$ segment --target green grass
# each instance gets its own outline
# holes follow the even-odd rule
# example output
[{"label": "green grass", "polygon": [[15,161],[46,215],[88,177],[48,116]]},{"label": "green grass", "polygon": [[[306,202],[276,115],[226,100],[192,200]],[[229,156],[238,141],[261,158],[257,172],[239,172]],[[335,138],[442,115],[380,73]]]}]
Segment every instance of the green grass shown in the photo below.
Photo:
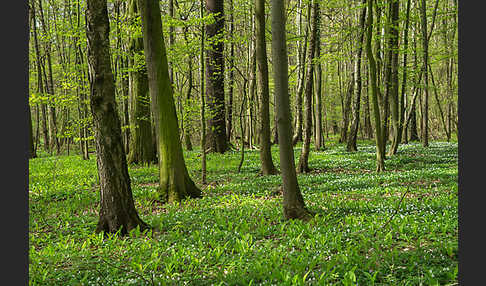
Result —
[{"label": "green grass", "polygon": [[[231,151],[226,154],[209,154],[207,164],[209,186],[200,185],[200,151],[185,152],[186,164],[192,177],[203,190],[203,199],[185,201],[179,205],[161,205],[157,199],[156,187],[158,173],[156,167],[129,166],[136,207],[143,219],[158,230],[144,234],[132,233],[131,237],[121,238],[115,235],[95,234],[99,198],[95,157],[85,162],[78,156],[42,157],[30,160],[29,187],[29,285],[266,285],[453,285],[457,283],[458,247],[457,143],[431,142],[429,149],[416,144],[400,145],[397,155],[386,160],[386,173],[375,174],[375,148],[372,141],[359,141],[357,153],[347,153],[343,144],[326,142],[327,149],[319,152],[311,151],[309,162],[312,173],[297,175],[306,205],[319,215],[308,223],[282,220],[281,194],[275,191],[281,183],[281,176],[259,176],[259,156],[257,150],[247,150],[241,173],[236,172],[240,158],[240,152]],[[272,146],[274,163],[279,166],[278,146]],[[301,149],[298,145],[295,149],[296,161]]]}]

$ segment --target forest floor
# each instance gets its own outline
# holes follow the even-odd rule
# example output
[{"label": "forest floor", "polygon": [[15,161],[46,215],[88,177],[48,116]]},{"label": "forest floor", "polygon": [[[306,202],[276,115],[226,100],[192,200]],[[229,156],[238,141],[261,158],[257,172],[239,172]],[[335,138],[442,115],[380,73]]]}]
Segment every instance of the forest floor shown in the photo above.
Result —
[{"label": "forest floor", "polygon": [[[458,268],[458,162],[457,143],[431,142],[429,148],[423,148],[418,142],[399,146],[398,154],[386,160],[384,173],[375,174],[375,148],[372,141],[359,141],[357,153],[346,153],[344,144],[328,141],[324,151],[311,151],[309,161],[312,173],[297,175],[307,207],[318,215],[309,222],[283,221],[281,195],[277,190],[281,183],[281,176],[259,176],[259,154],[257,150],[245,150],[245,160],[240,173],[236,173],[241,155],[237,150],[223,154],[207,154],[208,186],[202,186],[204,198],[187,200],[179,205],[162,205],[157,198],[158,171],[156,166],[129,166],[136,207],[142,219],[157,229],[148,233],[133,233],[127,238],[93,233],[98,219],[99,197],[95,156],[85,162],[78,156],[42,156],[30,160],[29,183],[29,285],[330,285],[456,285]],[[186,162],[191,176],[200,187],[200,151],[185,152]],[[278,145],[272,147],[274,163],[279,166]],[[299,144],[294,150],[297,162],[301,148]]]}]

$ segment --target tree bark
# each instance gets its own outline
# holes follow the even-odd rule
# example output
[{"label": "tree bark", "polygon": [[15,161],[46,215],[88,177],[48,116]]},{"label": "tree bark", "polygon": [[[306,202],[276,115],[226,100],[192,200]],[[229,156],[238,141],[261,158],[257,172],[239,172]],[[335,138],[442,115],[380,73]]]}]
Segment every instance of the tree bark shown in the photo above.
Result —
[{"label": "tree bark", "polygon": [[[347,140],[347,151],[350,152],[357,151],[357,137],[360,115],[359,117],[360,111],[361,91],[362,87],[361,70],[361,62],[363,46],[363,42],[365,30],[366,7],[364,6],[362,9],[360,17],[360,27],[358,43],[357,57],[355,63],[355,78],[354,78],[356,86],[356,96],[354,101],[353,114],[352,122],[349,134]],[[366,0],[364,0],[364,4],[366,4]]]},{"label": "tree bark", "polygon": [[311,25],[312,29],[309,47],[309,56],[307,66],[307,78],[305,88],[305,95],[304,99],[305,109],[305,126],[303,134],[303,145],[301,154],[298,163],[297,172],[302,173],[306,173],[311,171],[308,165],[308,159],[310,151],[310,145],[312,134],[312,104],[313,86],[314,60],[315,50],[317,31],[317,20],[319,12],[319,4],[317,0],[314,0],[312,10],[312,21]]},{"label": "tree bark", "polygon": [[138,3],[142,21],[142,29],[144,48],[144,52],[148,76],[152,111],[155,116],[156,129],[158,130],[159,170],[160,174],[159,191],[162,200],[170,203],[180,201],[185,198],[190,197],[195,198],[201,196],[201,192],[189,176],[184,160],[180,138],[172,87],[169,76],[168,64],[163,36],[161,18],[158,1],[154,0],[139,0]]},{"label": "tree bark", "polygon": [[420,11],[421,19],[422,41],[423,48],[424,80],[424,90],[422,119],[421,140],[424,147],[429,147],[428,138],[429,136],[428,131],[429,127],[428,126],[428,99],[429,95],[428,90],[429,89],[428,84],[428,43],[427,28],[426,5],[426,0],[421,0]]},{"label": "tree bark", "polygon": [[272,158],[271,150],[270,133],[269,92],[269,86],[268,67],[266,46],[265,33],[265,0],[256,0],[255,4],[256,26],[256,57],[258,70],[257,71],[258,83],[260,87],[260,98],[261,102],[260,107],[260,117],[261,115],[260,124],[260,151],[261,171],[263,175],[277,174]]},{"label": "tree bark", "polygon": [[206,34],[210,42],[209,46],[206,51],[206,86],[207,104],[210,111],[210,118],[208,122],[209,132],[207,137],[207,142],[212,152],[224,153],[228,148],[228,143],[226,134],[224,86],[224,61],[223,52],[224,46],[222,38],[224,27],[224,19],[223,0],[206,0],[206,7],[210,14],[213,14],[215,19],[214,23],[206,25]]},{"label": "tree bark", "polygon": [[150,227],[140,219],[134,205],[132,194],[129,174],[121,138],[121,125],[118,117],[115,99],[115,87],[110,63],[109,36],[109,24],[106,0],[88,0],[86,13],[88,46],[88,59],[91,71],[91,84],[90,101],[96,145],[98,174],[100,179],[100,194],[101,198],[99,216],[99,220],[96,231],[113,233],[120,230],[122,235],[137,227],[144,229]]},{"label": "tree bark", "polygon": [[366,48],[369,65],[370,82],[372,94],[372,98],[374,111],[375,131],[376,151],[376,172],[381,172],[385,170],[384,161],[384,153],[382,152],[384,143],[384,139],[382,136],[382,124],[380,116],[380,110],[378,100],[378,90],[376,80],[376,76],[377,72],[376,65],[373,54],[371,43],[372,39],[373,17],[373,10],[372,5],[374,0],[368,0],[368,6],[367,33]]},{"label": "tree bark", "polygon": [[388,95],[390,98],[390,104],[392,123],[392,143],[388,155],[391,156],[396,154],[400,140],[399,135],[399,107],[398,86],[399,82],[398,75],[398,65],[399,49],[398,45],[399,39],[399,1],[397,0],[393,0],[389,2],[390,10],[390,22],[389,35],[389,47],[391,55],[390,59],[391,61],[391,69],[390,74],[389,89],[387,88]]},{"label": "tree bark", "polygon": [[[131,131],[128,159],[128,164],[148,164],[156,162],[156,149],[153,148],[151,118],[150,98],[149,87],[149,81],[147,73],[147,66],[143,57],[143,37],[141,36],[135,36],[131,39],[130,48],[131,66],[135,68],[131,76],[131,88],[130,92],[131,106]],[[134,19],[139,15],[139,10],[137,6],[137,1],[132,0],[130,4],[129,11],[130,16]]]},{"label": "tree bark", "polygon": [[[226,129],[227,141],[230,142],[233,127],[232,123],[233,117],[233,106],[234,80],[234,59],[235,55],[234,48],[234,42],[230,39],[230,48],[229,67],[228,100]],[[233,0],[230,0],[230,32],[229,34],[231,38],[234,33],[234,13]]]},{"label": "tree bark", "polygon": [[285,9],[284,2],[279,0],[272,0],[271,14],[272,20],[272,49],[274,78],[277,109],[277,121],[278,125],[280,162],[283,182],[283,211],[285,219],[310,219],[310,214],[306,207],[301,193],[299,187],[296,174],[293,150],[291,139],[291,132],[290,109],[288,86],[288,65],[286,39],[285,18]]},{"label": "tree bark", "polygon": [[[320,150],[325,148],[324,139],[323,129],[322,124],[322,66],[320,61],[316,63],[316,76],[315,109],[315,146],[316,150]],[[321,51],[321,43],[320,39],[321,35],[320,29],[321,21],[320,9],[316,16],[316,34],[315,53],[315,57],[320,59]]]}]

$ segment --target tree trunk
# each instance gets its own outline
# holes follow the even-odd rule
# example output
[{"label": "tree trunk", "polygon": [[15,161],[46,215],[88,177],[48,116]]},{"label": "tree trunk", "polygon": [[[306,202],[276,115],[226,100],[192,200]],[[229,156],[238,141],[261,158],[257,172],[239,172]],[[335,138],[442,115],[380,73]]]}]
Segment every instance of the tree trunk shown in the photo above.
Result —
[{"label": "tree trunk", "polygon": [[[325,148],[324,141],[324,137],[322,123],[322,71],[321,62],[319,61],[316,65],[316,81],[315,104],[315,146],[316,150],[320,150]],[[320,59],[321,51],[321,43],[320,39],[321,35],[320,28],[321,23],[320,19],[320,9],[316,16],[316,32],[315,57]]]},{"label": "tree trunk", "polygon": [[[49,41],[45,47],[45,54],[47,61],[48,74],[45,71],[45,67],[43,67],[44,73],[46,91],[49,96],[49,101],[53,102],[49,103],[47,108],[49,127],[49,136],[50,150],[52,150],[55,146],[56,150],[56,154],[60,154],[60,145],[57,136],[56,111],[53,103],[54,97],[54,88],[52,71],[51,50],[51,45]],[[39,6],[40,18],[45,36],[48,36],[48,28],[44,19],[42,4],[42,0],[39,0]]]},{"label": "tree trunk", "polygon": [[306,207],[301,193],[299,187],[296,174],[291,136],[290,106],[288,88],[288,65],[286,41],[285,16],[285,9],[284,2],[279,0],[272,0],[271,14],[272,20],[272,45],[273,65],[277,112],[277,118],[280,149],[279,147],[281,169],[283,182],[283,211],[285,219],[308,219],[310,214]]},{"label": "tree trunk", "polygon": [[[232,129],[233,129],[232,123],[233,117],[233,103],[234,81],[234,59],[235,55],[234,50],[234,43],[231,39],[230,44],[229,70],[228,97],[227,116],[226,129],[227,141],[230,142],[231,138]],[[234,33],[234,13],[233,0],[230,0],[230,30],[229,34],[231,38]]]},{"label": "tree trunk", "polygon": [[[201,180],[203,184],[206,184],[206,128],[205,107],[204,84],[204,77],[205,73],[204,66],[204,40],[205,31],[204,23],[205,22],[201,21],[201,41],[200,46],[201,44],[200,51],[200,94],[201,108],[200,112],[201,130]],[[200,19],[204,19],[204,5],[202,0],[200,3]]]},{"label": "tree trunk", "polygon": [[374,110],[375,131],[376,151],[376,171],[381,172],[385,170],[384,161],[384,153],[382,152],[384,143],[384,139],[382,136],[382,124],[380,116],[380,110],[378,100],[378,90],[376,81],[376,77],[377,71],[372,49],[371,44],[372,39],[373,17],[373,10],[372,6],[373,0],[368,0],[368,13],[367,26],[368,30],[367,33],[366,48],[369,65],[370,82],[372,94],[372,98]]},{"label": "tree trunk", "polygon": [[[192,54],[187,57],[188,71],[188,79],[186,95],[186,105],[187,107],[190,103],[193,86],[193,80],[192,61]],[[191,135],[191,129],[189,117],[189,113],[186,107],[186,112],[184,118],[185,123],[184,136],[184,142],[187,150],[190,151],[194,148],[192,148]],[[189,45],[188,38],[187,39],[188,26],[184,26],[184,38],[187,46]]]},{"label": "tree trunk", "polygon": [[[153,147],[152,139],[151,112],[150,104],[149,81],[146,64],[143,58],[143,37],[141,35],[132,37],[130,45],[131,66],[135,68],[131,76],[131,99],[131,131],[128,159],[128,164],[148,164],[156,162],[156,151]],[[139,14],[139,10],[137,6],[137,1],[131,1],[129,14],[134,20]]]},{"label": "tree trunk", "polygon": [[162,200],[170,203],[178,201],[188,197],[201,197],[201,192],[189,176],[184,159],[180,139],[172,87],[169,77],[168,64],[166,52],[163,38],[161,18],[158,1],[154,0],[139,0],[138,2],[142,21],[142,29],[144,48],[145,61],[146,61],[152,110],[155,117],[156,128],[159,134],[158,139],[160,182],[159,189]]},{"label": "tree trunk", "polygon": [[390,10],[390,23],[391,25],[389,29],[389,47],[391,55],[390,59],[391,61],[390,79],[389,84],[389,89],[387,88],[388,95],[390,99],[390,104],[393,132],[392,143],[388,155],[391,156],[396,154],[400,140],[399,135],[399,109],[398,86],[399,82],[398,75],[398,63],[399,49],[398,45],[399,39],[399,33],[398,29],[399,23],[399,0],[393,0],[389,2]]},{"label": "tree trunk", "polygon": [[260,124],[260,152],[261,170],[263,175],[277,174],[272,158],[271,150],[270,133],[269,92],[269,86],[268,67],[265,34],[265,0],[256,0],[255,6],[256,24],[256,54],[258,83],[260,87],[260,98],[261,102],[260,107],[260,117],[261,115]]},{"label": "tree trunk", "polygon": [[[304,27],[302,13],[303,15],[303,1],[299,0],[298,4],[299,6],[298,34],[301,36],[303,35],[303,39],[298,42],[298,65],[299,69],[298,80],[298,88],[296,96],[296,107],[295,128],[292,140],[292,144],[295,146],[298,141],[302,141],[303,118],[302,101],[302,97],[305,85],[306,59],[308,31],[308,23],[310,16],[311,9],[309,5],[306,21],[306,25]],[[302,30],[306,30],[303,33]]]},{"label": "tree trunk", "polygon": [[137,227],[144,229],[150,227],[140,219],[134,205],[132,194],[129,174],[121,138],[121,126],[116,108],[115,95],[115,87],[110,63],[109,36],[109,24],[106,0],[88,0],[86,13],[88,46],[88,59],[92,73],[90,99],[91,110],[93,117],[97,155],[97,164],[100,181],[100,194],[101,198],[99,216],[99,220],[96,231],[100,231],[114,233],[121,229],[122,235]]},{"label": "tree trunk", "polygon": [[[353,111],[353,115],[351,127],[347,140],[347,152],[357,151],[357,137],[360,115],[359,117],[360,111],[361,91],[362,87],[361,70],[361,62],[363,46],[363,42],[365,30],[366,7],[364,6],[362,9],[360,17],[360,29],[358,42],[358,46],[357,57],[355,63],[355,78],[354,78],[356,86],[356,95],[354,103]],[[366,0],[364,0],[364,4],[366,4]]]},{"label": "tree trunk", "polygon": [[422,41],[423,49],[424,78],[424,90],[422,120],[422,124],[421,135],[422,143],[424,147],[429,147],[428,138],[429,137],[428,130],[428,95],[429,97],[428,88],[428,42],[427,29],[426,6],[426,0],[421,0],[420,10],[421,18]]},{"label": "tree trunk", "polygon": [[298,163],[297,172],[302,173],[306,173],[310,171],[308,164],[308,160],[310,149],[310,145],[312,134],[312,106],[313,84],[314,80],[313,78],[314,66],[313,59],[314,61],[315,50],[317,31],[317,20],[319,12],[319,5],[318,0],[314,0],[312,10],[312,23],[311,25],[312,29],[309,47],[309,56],[307,66],[307,79],[305,87],[305,95],[304,99],[305,109],[305,128],[303,134],[303,145],[301,154]]},{"label": "tree trunk", "polygon": [[206,86],[207,104],[210,111],[210,118],[208,122],[209,131],[208,135],[207,142],[212,152],[224,153],[228,148],[228,143],[226,133],[224,90],[224,63],[223,50],[224,46],[223,41],[214,41],[214,37],[220,37],[224,30],[224,19],[223,0],[206,0],[206,7],[210,13],[214,15],[215,20],[214,23],[206,25],[206,34],[210,43],[209,47],[206,51]]}]

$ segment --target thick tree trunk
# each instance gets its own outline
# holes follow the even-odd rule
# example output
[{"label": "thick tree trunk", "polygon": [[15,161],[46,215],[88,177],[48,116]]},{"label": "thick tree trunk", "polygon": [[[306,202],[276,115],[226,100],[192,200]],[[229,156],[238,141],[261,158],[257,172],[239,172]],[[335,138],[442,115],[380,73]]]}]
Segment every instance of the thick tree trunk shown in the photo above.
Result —
[{"label": "thick tree trunk", "polygon": [[219,40],[214,42],[215,38],[220,37],[224,29],[224,19],[223,0],[206,0],[206,7],[209,13],[213,14],[215,19],[214,23],[206,25],[206,34],[210,42],[209,47],[206,51],[206,84],[207,104],[210,111],[210,118],[208,121],[209,130],[207,143],[212,152],[224,153],[228,148],[228,143],[226,133],[224,90],[224,59],[223,54],[224,42]]},{"label": "thick tree trunk", "polygon": [[173,96],[173,92],[169,77],[167,57],[163,38],[161,18],[158,1],[154,0],[139,0],[138,3],[142,21],[142,29],[144,48],[144,52],[147,68],[152,110],[155,117],[156,127],[159,135],[158,139],[160,182],[159,188],[161,199],[170,203],[178,201],[188,197],[201,197],[201,192],[189,176],[184,159],[180,139],[175,106]]},{"label": "thick tree trunk", "polygon": [[[361,12],[360,19],[360,29],[358,43],[357,57],[355,63],[355,70],[354,72],[355,76],[354,80],[356,85],[356,96],[354,101],[353,114],[352,122],[349,134],[347,140],[347,151],[357,151],[357,136],[359,124],[360,114],[361,88],[362,90],[361,67],[361,62],[363,46],[363,42],[365,30],[366,7],[363,7]],[[366,2],[364,0],[364,5]]]},{"label": "thick tree trunk", "polygon": [[314,0],[312,11],[312,23],[311,25],[312,29],[309,47],[309,56],[307,66],[307,79],[305,87],[305,95],[304,99],[305,109],[305,126],[303,134],[303,145],[301,154],[298,163],[297,172],[302,173],[306,173],[310,171],[308,164],[308,160],[310,151],[310,146],[312,134],[312,106],[313,84],[314,80],[313,78],[314,66],[313,59],[314,61],[315,50],[317,31],[317,19],[319,12],[319,5],[318,0]]},{"label": "thick tree trunk", "polygon": [[[132,38],[130,45],[131,66],[136,67],[131,76],[131,88],[130,92],[131,96],[131,124],[132,130],[131,134],[128,158],[128,163],[133,164],[148,164],[156,162],[156,151],[153,147],[152,138],[151,113],[150,103],[149,82],[146,64],[142,57],[143,53],[143,39],[141,35]],[[137,6],[137,1],[132,1],[129,13],[134,20],[139,14],[139,10]]]},{"label": "thick tree trunk", "polygon": [[260,134],[260,152],[261,170],[263,175],[277,174],[277,171],[273,163],[271,151],[270,132],[269,93],[269,88],[268,67],[266,46],[265,33],[265,0],[256,0],[255,6],[256,24],[256,56],[258,71],[257,69],[258,82],[260,89],[260,98],[261,102],[260,107],[260,126],[259,130]]},{"label": "thick tree trunk", "polygon": [[272,45],[273,65],[277,112],[277,118],[280,148],[279,147],[281,169],[283,182],[283,212],[286,219],[308,219],[310,214],[306,207],[301,193],[299,187],[296,174],[293,150],[291,138],[290,103],[289,104],[288,81],[288,65],[286,41],[285,16],[285,9],[284,2],[279,0],[272,0],[271,14],[272,20]]},{"label": "thick tree trunk", "polygon": [[97,155],[97,164],[100,181],[100,194],[101,200],[100,205],[99,220],[96,231],[108,232],[113,233],[121,229],[122,235],[137,227],[144,229],[150,227],[140,219],[134,205],[131,188],[129,175],[121,137],[121,126],[117,112],[115,97],[115,87],[110,63],[109,36],[109,24],[106,0],[88,0],[86,13],[88,46],[88,59],[91,71],[91,85],[90,102],[93,118]]}]

